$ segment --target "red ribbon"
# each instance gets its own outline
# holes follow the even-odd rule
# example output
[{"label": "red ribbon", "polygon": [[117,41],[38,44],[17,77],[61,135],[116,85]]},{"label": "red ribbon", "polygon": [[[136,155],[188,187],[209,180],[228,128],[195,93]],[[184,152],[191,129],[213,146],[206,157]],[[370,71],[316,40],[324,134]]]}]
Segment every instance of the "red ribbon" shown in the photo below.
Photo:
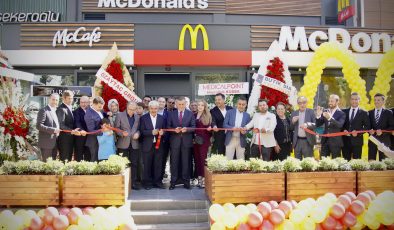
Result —
[{"label": "red ribbon", "polygon": [[[348,132],[340,132],[324,134],[319,134],[307,128],[301,128],[303,129],[308,133],[313,135],[317,135],[323,137],[332,137],[343,136],[351,134],[356,134],[369,133],[371,130],[356,130]],[[393,132],[393,130],[381,130],[382,133],[389,133]],[[374,130],[372,131],[376,132],[376,130]]]},{"label": "red ribbon", "polygon": [[[104,129],[100,129],[95,131],[90,132],[86,132],[86,135],[90,135],[97,134],[104,131],[102,130]],[[111,127],[109,127],[107,128],[116,132],[125,132],[122,130],[117,128]],[[67,133],[71,133],[75,130],[61,130],[59,131]]]}]

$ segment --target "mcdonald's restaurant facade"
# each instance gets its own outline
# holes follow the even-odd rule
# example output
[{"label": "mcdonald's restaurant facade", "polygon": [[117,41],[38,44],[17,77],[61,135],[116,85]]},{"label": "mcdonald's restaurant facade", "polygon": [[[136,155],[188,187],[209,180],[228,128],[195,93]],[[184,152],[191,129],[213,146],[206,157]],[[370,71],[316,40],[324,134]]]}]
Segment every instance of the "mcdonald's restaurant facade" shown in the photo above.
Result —
[{"label": "mcdonald's restaurant facade", "polygon": [[[123,61],[128,68],[133,78],[136,93],[140,96],[172,96],[183,95],[194,99],[198,98],[198,85],[202,83],[252,82],[251,76],[257,70],[273,41],[277,40],[282,50],[284,58],[292,75],[293,84],[298,90],[302,85],[307,66],[313,57],[314,51],[322,42],[336,40],[348,46],[361,68],[361,77],[367,81],[367,91],[372,87],[377,68],[385,52],[392,47],[394,38],[394,3],[390,0],[340,0],[336,1],[326,0],[271,1],[257,0],[249,1],[227,0],[62,0],[46,1],[42,0],[28,1],[30,5],[17,4],[22,0],[5,0],[0,3],[1,48],[14,68],[36,74],[36,78],[31,80],[30,85],[26,85],[26,93],[32,84],[75,86],[93,86],[96,73],[115,41]],[[328,93],[336,93],[346,98],[350,93],[341,71],[342,62],[329,60],[322,76],[322,83],[319,87],[319,101],[325,101]],[[394,99],[389,95],[388,106],[394,107]]]}]

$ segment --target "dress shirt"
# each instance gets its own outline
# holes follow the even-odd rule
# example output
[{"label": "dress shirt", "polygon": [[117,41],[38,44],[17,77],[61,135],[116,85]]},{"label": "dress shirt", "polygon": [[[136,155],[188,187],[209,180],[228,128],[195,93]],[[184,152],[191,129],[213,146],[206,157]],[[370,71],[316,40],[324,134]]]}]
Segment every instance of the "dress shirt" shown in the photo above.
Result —
[{"label": "dress shirt", "polygon": [[223,117],[225,117],[227,112],[227,111],[225,106],[223,110],[219,108],[220,112],[222,113]]},{"label": "dress shirt", "polygon": [[[243,116],[243,112],[240,112],[237,108],[236,112],[235,123],[235,128],[240,128],[242,124]],[[240,136],[240,132],[238,131],[234,131],[233,133],[233,137],[238,137]]]},{"label": "dress shirt", "polygon": [[102,120],[104,118],[103,113],[102,115],[101,111],[98,111],[93,108],[92,108],[100,117]]},{"label": "dress shirt", "polygon": [[306,135],[305,130],[300,127],[305,123],[305,116],[306,112],[305,112],[306,110],[303,111],[299,111],[298,129],[298,136],[301,137],[306,137]]},{"label": "dress shirt", "polygon": [[[156,129],[157,115],[154,117],[150,114],[151,122],[152,120],[153,129]],[[153,144],[154,143],[156,142],[156,136],[154,136]]]},{"label": "dress shirt", "polygon": [[65,104],[66,106],[69,110],[72,116],[73,116],[72,110],[73,112],[72,107],[73,106]]},{"label": "dress shirt", "polygon": [[252,120],[246,126],[247,129],[256,128],[260,130],[263,128],[266,130],[266,133],[260,133],[260,135],[258,135],[254,134],[254,144],[258,145],[259,141],[257,137],[260,136],[260,144],[265,147],[267,148],[276,146],[276,141],[274,135],[274,131],[277,123],[276,121],[276,117],[273,113],[267,112],[265,114],[259,113],[255,113]]},{"label": "dress shirt", "polygon": [[[354,108],[352,107],[351,107],[349,111],[349,121],[351,121],[352,116],[353,118],[354,120],[354,118],[357,113],[359,109],[359,107]],[[354,109],[354,116],[353,114],[353,110]]]},{"label": "dress shirt", "polygon": [[60,129],[60,127],[58,119],[56,112],[56,107],[53,107],[49,106],[51,111],[50,111],[56,125],[56,128],[59,129]]}]

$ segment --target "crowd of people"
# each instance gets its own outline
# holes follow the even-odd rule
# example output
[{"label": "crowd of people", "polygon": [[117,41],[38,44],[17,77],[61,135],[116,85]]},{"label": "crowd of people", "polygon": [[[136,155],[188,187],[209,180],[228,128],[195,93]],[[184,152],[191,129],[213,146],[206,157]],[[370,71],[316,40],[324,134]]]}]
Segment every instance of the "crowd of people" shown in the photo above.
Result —
[{"label": "crowd of people", "polygon": [[[347,132],[345,136],[321,137],[321,156],[343,157],[347,160],[361,158],[363,135],[352,131],[366,130],[385,145],[392,148],[394,123],[393,111],[384,108],[385,96],[381,94],[374,95],[375,109],[366,111],[359,107],[360,97],[357,93],[351,93],[350,108],[342,110],[338,107],[339,99],[337,95],[330,95],[327,108],[318,107],[314,109],[307,108],[307,98],[302,96],[297,98],[298,109],[287,115],[285,103],[277,103],[275,112],[270,112],[267,100],[259,100],[256,112],[252,117],[246,112],[247,98],[239,97],[234,108],[225,104],[225,96],[219,93],[215,95],[215,107],[210,110],[205,100],[189,101],[186,97],[168,98],[160,97],[155,100],[148,96],[144,97],[141,103],[129,102],[125,111],[118,111],[119,105],[115,99],[110,100],[107,106],[109,112],[102,112],[106,102],[100,97],[90,98],[86,96],[80,97],[78,109],[73,110],[74,95],[72,91],[67,90],[62,93],[62,103],[58,106],[60,97],[57,93],[49,96],[48,105],[39,111],[37,118],[37,128],[39,132],[38,144],[44,161],[50,157],[66,161],[74,160],[97,161],[108,159],[111,154],[118,154],[128,157],[131,163],[132,188],[138,190],[142,186],[149,191],[152,187],[164,189],[163,178],[167,177],[166,165],[169,160],[170,172],[170,191],[178,184],[183,184],[184,188],[190,189],[194,180],[199,188],[205,187],[204,166],[209,151],[224,155],[229,159],[261,158],[265,160],[285,160],[294,150],[295,158],[313,157],[316,135],[308,131],[320,126],[324,127],[324,134]],[[368,145],[368,160],[375,160],[378,153],[376,145],[370,141]],[[250,153],[246,151],[248,143],[247,134],[250,129],[253,133],[250,149]],[[379,160],[386,157],[379,151]]]}]

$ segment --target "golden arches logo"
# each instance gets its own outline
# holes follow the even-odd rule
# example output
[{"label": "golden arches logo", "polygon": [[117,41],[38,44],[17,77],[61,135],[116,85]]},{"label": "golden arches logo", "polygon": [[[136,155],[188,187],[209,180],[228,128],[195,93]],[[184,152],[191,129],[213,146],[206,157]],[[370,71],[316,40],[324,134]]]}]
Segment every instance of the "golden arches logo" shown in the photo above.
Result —
[{"label": "golden arches logo", "polygon": [[350,0],[337,0],[338,4],[338,12],[340,12],[345,8],[349,6],[350,6]]},{"label": "golden arches logo", "polygon": [[201,31],[203,39],[203,46],[204,50],[209,50],[209,41],[207,33],[205,28],[203,25],[199,24],[193,29],[193,27],[189,24],[185,24],[187,25],[184,25],[181,31],[179,38],[179,50],[184,50],[184,46],[185,34],[187,30],[189,31],[190,35],[191,45],[191,49],[196,49],[197,47],[197,43],[198,35],[199,31]]}]

